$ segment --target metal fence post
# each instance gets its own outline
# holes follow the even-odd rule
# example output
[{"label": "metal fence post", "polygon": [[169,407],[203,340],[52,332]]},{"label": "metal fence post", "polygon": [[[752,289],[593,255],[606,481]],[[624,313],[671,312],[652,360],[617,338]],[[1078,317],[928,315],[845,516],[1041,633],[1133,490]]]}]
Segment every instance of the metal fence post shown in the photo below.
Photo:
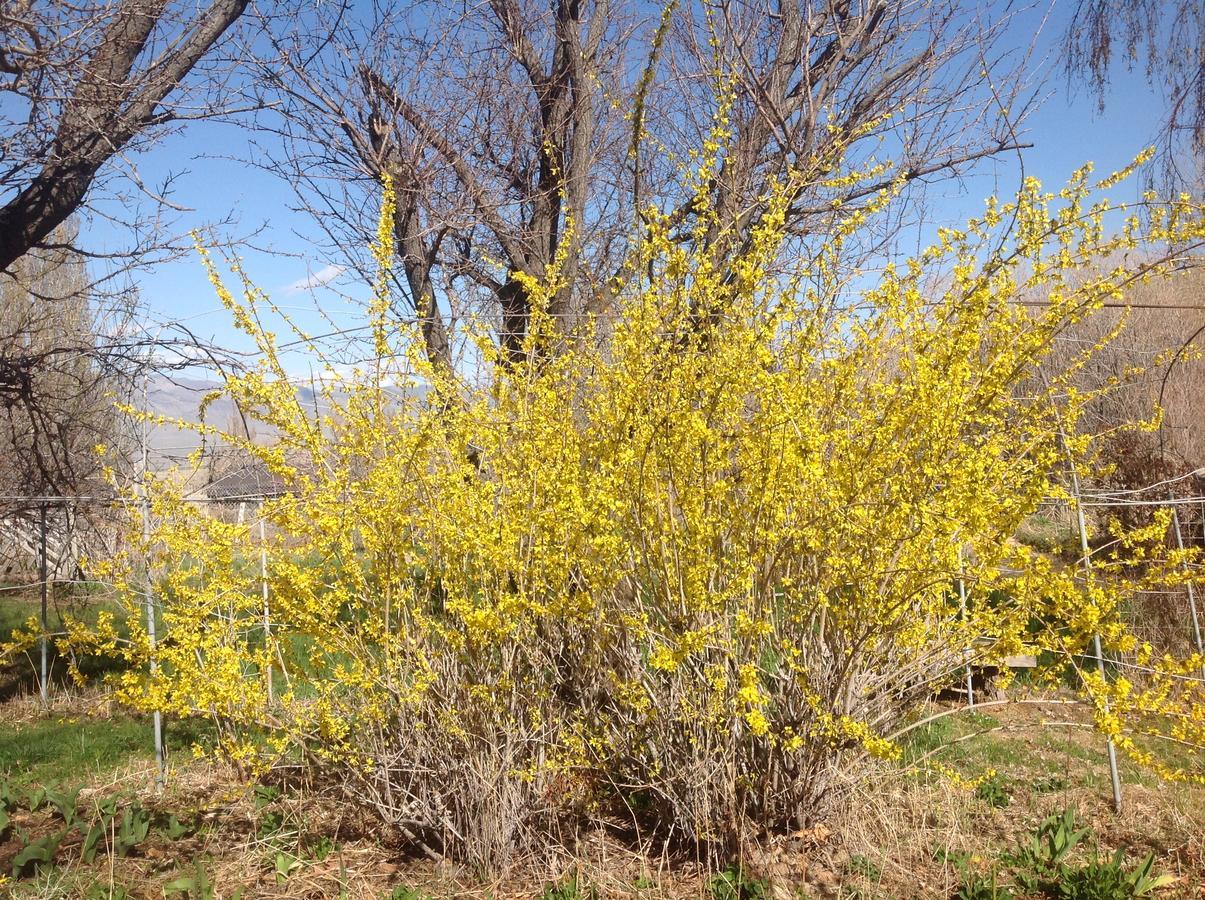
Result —
[{"label": "metal fence post", "polygon": [[[973,671],[971,663],[972,651],[968,644],[963,651],[965,670],[967,704],[970,709],[974,707]],[[963,549],[961,544],[958,549],[959,561],[959,575],[958,582],[960,606],[960,610],[965,627],[967,615],[967,597],[964,574]]]},{"label": "metal fence post", "polygon": [[269,591],[267,569],[266,534],[261,500],[259,524],[261,575],[265,653],[268,660],[266,669],[268,702],[270,706],[274,705],[273,667],[271,661],[271,631],[269,605]]},{"label": "metal fence post", "polygon": [[[150,652],[150,671],[152,678],[159,668],[156,655],[157,637],[155,616],[152,574],[149,555],[149,546],[151,532],[149,502],[144,481],[142,488],[141,508],[143,537],[147,557],[144,564],[145,584],[145,609],[148,644]],[[160,710],[155,710],[152,715],[153,721],[153,736],[156,767],[155,784],[162,785],[165,781],[165,761],[162,718]]]},{"label": "metal fence post", "polygon": [[40,693],[43,704],[49,704],[49,650],[48,627],[48,587],[49,571],[47,555],[47,508],[45,502],[39,506],[39,572],[41,600],[40,609],[41,638],[40,655]]},{"label": "metal fence post", "polygon": [[[1091,562],[1089,545],[1078,476],[1073,463],[1071,471],[1074,498],[1076,509],[1086,581],[1091,582]],[[1111,735],[1107,735],[1107,752],[1110,771],[1113,800],[1115,812],[1120,813],[1122,809],[1121,785],[1115,744]],[[1098,671],[1102,679],[1106,679],[1106,674],[1100,637],[1098,632],[1093,638],[1093,645]],[[1109,707],[1106,700],[1106,712]]]},{"label": "metal fence post", "polygon": [[[1198,655],[1205,654],[1194,589],[1191,579],[1185,582],[1186,586],[1195,647]],[[1173,501],[1171,508],[1173,528],[1177,546],[1180,551],[1184,551],[1184,546],[1177,507]],[[1186,561],[1184,567],[1185,575],[1189,574]]]}]

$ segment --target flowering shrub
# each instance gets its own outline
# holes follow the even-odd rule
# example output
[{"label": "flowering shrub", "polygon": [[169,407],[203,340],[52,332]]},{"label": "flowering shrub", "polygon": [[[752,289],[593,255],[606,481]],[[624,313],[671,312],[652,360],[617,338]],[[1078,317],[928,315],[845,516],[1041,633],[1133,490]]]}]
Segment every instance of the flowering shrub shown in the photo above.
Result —
[{"label": "flowering shrub", "polygon": [[[1041,367],[1055,337],[1136,279],[1166,274],[1159,262],[1084,280],[1078,275],[1117,250],[1155,242],[1184,246],[1204,235],[1199,210],[1184,199],[1127,219],[1109,235],[1086,168],[1056,197],[1028,179],[1014,202],[999,204],[904,265],[887,267],[853,304],[837,305],[840,246],[875,210],[849,211],[808,271],[777,273],[790,183],[782,183],[751,243],[728,265],[671,237],[670,223],[652,213],[607,327],[569,333],[536,310],[522,360],[502,359],[484,331],[474,332],[490,375],[478,386],[426,365],[412,330],[391,323],[384,277],[372,305],[376,362],[352,374],[327,373],[322,416],[302,405],[256,312],[266,301],[249,286],[241,299],[213,280],[236,321],[264,350],[260,367],[227,380],[223,390],[280,437],[268,447],[225,434],[290,486],[288,495],[267,501],[270,632],[256,573],[238,561],[253,545],[248,527],[211,519],[166,478],[150,485],[156,528],[117,569],[132,573],[139,551],[152,557],[168,642],[152,651],[131,589],[128,642],[108,622],[73,641],[106,644],[135,663],[116,684],[121,699],[143,708],[212,716],[222,724],[222,751],[252,766],[286,757],[337,771],[387,819],[429,848],[490,866],[576,815],[600,813],[731,851],[754,832],[812,821],[832,802],[836,767],[901,753],[892,736],[936,689],[960,679],[968,647],[984,663],[1033,647],[1074,666],[1098,632],[1108,651],[1142,654],[1117,614],[1128,591],[1178,579],[1182,557],[1165,555],[1157,528],[1117,536],[1113,561],[1086,577],[1010,540],[1041,499],[1061,492],[1068,466],[1089,466],[1093,442],[1076,428],[1087,395],[1069,388],[1070,371]],[[1085,671],[1080,682],[1102,729],[1142,758],[1135,734],[1157,733],[1198,746],[1205,743],[1205,698],[1198,683],[1180,677],[1204,661],[1142,659],[1155,673],[1139,685]],[[560,265],[526,286],[538,300],[560,288]],[[393,190],[386,184],[379,257],[387,265]],[[700,202],[698,229],[724,229]],[[963,606],[954,587],[961,574],[970,594]],[[264,673],[277,671],[271,703]]]}]

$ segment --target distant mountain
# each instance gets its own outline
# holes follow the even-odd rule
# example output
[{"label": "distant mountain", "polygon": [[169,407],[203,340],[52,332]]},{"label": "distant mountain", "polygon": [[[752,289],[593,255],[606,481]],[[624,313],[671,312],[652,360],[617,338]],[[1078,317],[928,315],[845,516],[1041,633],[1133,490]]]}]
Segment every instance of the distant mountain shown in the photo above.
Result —
[{"label": "distant mountain", "polygon": [[[159,375],[148,386],[146,398],[147,410],[154,414],[191,423],[201,423],[200,406],[207,393],[222,387],[219,382],[199,379]],[[189,429],[170,425],[153,425],[148,433],[148,443],[152,453],[163,458],[165,462],[185,456],[201,444],[201,435]],[[220,397],[207,407],[204,420],[209,424],[225,429],[232,426],[237,420],[234,404],[228,397]],[[266,437],[264,425],[251,422],[253,433]],[[312,403],[313,395],[309,388],[304,388],[307,403]]]},{"label": "distant mountain", "polygon": [[[222,386],[218,381],[161,375],[154,378],[148,386],[145,405],[150,413],[195,424],[201,422],[200,407],[205,395]],[[148,434],[148,445],[158,464],[165,464],[180,460],[201,445],[201,436],[191,429],[168,425],[153,425]],[[221,396],[206,408],[205,419],[207,423],[223,429],[241,429],[234,404],[229,397]],[[308,386],[297,385],[296,389],[301,402],[307,410],[315,409],[315,391]],[[260,422],[248,420],[254,437],[268,440],[274,436],[274,431]],[[325,412],[326,401],[318,395],[316,408]]]}]

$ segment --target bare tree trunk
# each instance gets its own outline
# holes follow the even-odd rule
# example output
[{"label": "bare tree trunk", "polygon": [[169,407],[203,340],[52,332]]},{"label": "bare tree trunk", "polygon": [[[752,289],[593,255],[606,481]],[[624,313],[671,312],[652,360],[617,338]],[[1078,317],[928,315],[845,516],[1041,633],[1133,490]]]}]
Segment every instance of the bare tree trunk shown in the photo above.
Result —
[{"label": "bare tree trunk", "polygon": [[[170,12],[168,0],[123,0],[114,8],[104,3],[81,7],[84,24],[71,31],[49,11],[40,18],[23,22],[35,46],[43,42],[65,44],[71,52],[56,57],[52,50],[19,54],[11,48],[0,47],[1,71],[12,79],[3,86],[22,96],[31,107],[26,127],[53,129],[45,140],[25,140],[33,155],[15,167],[22,173],[36,171],[21,190],[0,208],[0,271],[8,271],[26,252],[42,245],[55,229],[82,206],[101,169],[135,137],[178,116],[163,103],[245,10],[249,0],[214,0],[191,20]],[[169,48],[138,67],[157,29],[171,29]],[[58,79],[74,79],[73,89],[59,112],[53,86]],[[87,61],[78,75],[76,54],[83,54]],[[100,33],[94,46],[86,46],[92,33]],[[70,31],[69,38],[60,37],[58,31]]]}]

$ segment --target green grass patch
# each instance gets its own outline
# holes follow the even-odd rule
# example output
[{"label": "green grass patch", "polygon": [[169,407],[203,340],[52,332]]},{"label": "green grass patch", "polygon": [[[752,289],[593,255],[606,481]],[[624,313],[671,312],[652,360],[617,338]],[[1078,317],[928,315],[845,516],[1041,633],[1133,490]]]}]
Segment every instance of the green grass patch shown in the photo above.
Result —
[{"label": "green grass patch", "polygon": [[977,735],[999,725],[997,720],[990,716],[968,711],[936,720],[909,733],[902,740],[905,763],[913,763],[931,754],[945,764],[958,766],[995,765],[1012,760],[1017,751],[1007,742],[993,740],[991,734]]},{"label": "green grass patch", "polygon": [[[120,605],[110,596],[99,594],[88,584],[60,584],[52,587],[48,603],[48,626],[53,631],[62,630],[64,613],[90,624],[95,623],[98,613],[102,610],[120,613]],[[40,616],[41,600],[39,591],[35,588],[0,585],[0,640],[7,640],[17,628],[23,628],[31,617],[36,619]]]},{"label": "green grass patch", "polygon": [[[23,628],[30,616],[38,617],[40,608],[40,599],[35,595],[31,595],[23,590],[2,590],[0,594],[0,641],[10,639],[14,631],[19,628]],[[52,610],[51,615],[57,622],[57,618]]]},{"label": "green grass patch", "polygon": [[152,736],[149,722],[132,719],[87,720],[77,721],[55,718],[4,728],[0,733],[0,772],[14,781],[37,783],[49,781],[76,780],[118,767],[134,757],[153,758]]},{"label": "green grass patch", "polygon": [[[60,585],[48,603],[47,628],[52,635],[64,632],[63,618],[69,616],[93,626],[102,610],[117,613],[119,635],[126,636],[128,632],[123,623],[119,605],[110,595],[99,596],[86,585]],[[17,628],[25,629],[31,618],[36,621],[40,616],[40,597],[37,591],[24,589],[19,591],[0,591],[0,640],[8,640]],[[7,660],[0,672],[0,700],[38,689],[40,648],[35,644],[25,655],[19,654]],[[96,678],[125,667],[121,661],[111,657],[84,655],[77,659],[79,671],[87,678]],[[64,684],[70,681],[68,662],[60,654],[57,644],[52,640],[49,646],[50,681],[54,684]]]},{"label": "green grass patch", "polygon": [[[28,723],[0,726],[0,775],[16,783],[77,782],[104,772],[110,772],[133,761],[153,759],[153,731],[150,717],[118,716],[107,719],[86,719],[48,718]],[[213,731],[209,723],[198,719],[181,721],[169,721],[165,728],[165,742],[169,750],[185,751],[196,741],[203,741]]]}]

